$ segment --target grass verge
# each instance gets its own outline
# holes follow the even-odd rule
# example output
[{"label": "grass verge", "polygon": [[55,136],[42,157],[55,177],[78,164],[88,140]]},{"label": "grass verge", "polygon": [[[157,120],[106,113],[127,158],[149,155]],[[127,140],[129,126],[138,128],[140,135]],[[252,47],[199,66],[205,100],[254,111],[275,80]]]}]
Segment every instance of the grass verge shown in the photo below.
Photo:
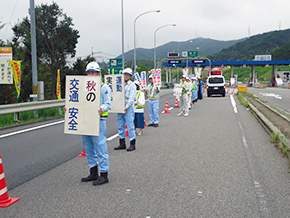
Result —
[{"label": "grass verge", "polygon": [[246,107],[250,106],[249,105],[248,100],[244,98],[244,97],[242,93],[238,92],[237,95],[237,97],[242,105]]}]

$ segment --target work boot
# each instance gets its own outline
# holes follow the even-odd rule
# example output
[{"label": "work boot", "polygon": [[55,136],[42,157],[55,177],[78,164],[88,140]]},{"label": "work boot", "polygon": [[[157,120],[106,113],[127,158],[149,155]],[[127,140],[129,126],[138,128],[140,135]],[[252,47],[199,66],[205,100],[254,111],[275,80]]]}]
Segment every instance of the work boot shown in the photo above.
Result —
[{"label": "work boot", "polygon": [[136,140],[135,138],[134,140],[130,141],[130,146],[127,150],[127,151],[131,151],[135,150],[135,146]]},{"label": "work boot", "polygon": [[98,179],[98,166],[97,166],[90,168],[90,175],[87,177],[81,179],[81,182],[85,182],[94,181]]},{"label": "work boot", "polygon": [[119,139],[119,146],[114,148],[114,150],[117,150],[126,149],[125,139]]},{"label": "work boot", "polygon": [[106,173],[100,173],[100,177],[97,177],[99,178],[95,181],[93,183],[94,186],[101,185],[109,182],[108,177],[108,172],[104,172]]}]

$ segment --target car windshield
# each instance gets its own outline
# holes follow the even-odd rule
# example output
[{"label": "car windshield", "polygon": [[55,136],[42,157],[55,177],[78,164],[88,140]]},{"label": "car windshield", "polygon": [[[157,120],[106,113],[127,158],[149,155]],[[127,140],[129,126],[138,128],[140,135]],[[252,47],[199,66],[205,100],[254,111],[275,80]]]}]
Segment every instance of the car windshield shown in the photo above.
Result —
[{"label": "car windshield", "polygon": [[209,78],[209,83],[223,83],[223,78]]}]

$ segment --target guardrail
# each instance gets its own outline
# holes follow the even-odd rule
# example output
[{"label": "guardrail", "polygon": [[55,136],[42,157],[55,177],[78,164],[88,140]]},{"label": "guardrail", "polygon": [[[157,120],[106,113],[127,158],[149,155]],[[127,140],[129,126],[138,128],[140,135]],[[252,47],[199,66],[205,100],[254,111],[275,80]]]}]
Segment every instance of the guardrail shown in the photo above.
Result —
[{"label": "guardrail", "polygon": [[58,100],[51,100],[32,102],[23,103],[4,105],[0,105],[0,115],[5,114],[16,113],[20,112],[36,110],[41,109],[56,107],[61,107],[65,105],[65,99],[62,99]]}]

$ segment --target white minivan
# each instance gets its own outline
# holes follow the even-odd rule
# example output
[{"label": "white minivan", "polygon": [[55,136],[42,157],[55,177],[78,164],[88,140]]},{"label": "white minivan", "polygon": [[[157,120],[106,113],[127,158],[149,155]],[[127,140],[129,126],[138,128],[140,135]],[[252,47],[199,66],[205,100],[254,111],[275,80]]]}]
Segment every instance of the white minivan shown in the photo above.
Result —
[{"label": "white minivan", "polygon": [[223,76],[221,75],[214,75],[207,77],[207,96],[209,97],[214,94],[221,94],[224,98],[226,93],[225,88],[225,80]]}]

